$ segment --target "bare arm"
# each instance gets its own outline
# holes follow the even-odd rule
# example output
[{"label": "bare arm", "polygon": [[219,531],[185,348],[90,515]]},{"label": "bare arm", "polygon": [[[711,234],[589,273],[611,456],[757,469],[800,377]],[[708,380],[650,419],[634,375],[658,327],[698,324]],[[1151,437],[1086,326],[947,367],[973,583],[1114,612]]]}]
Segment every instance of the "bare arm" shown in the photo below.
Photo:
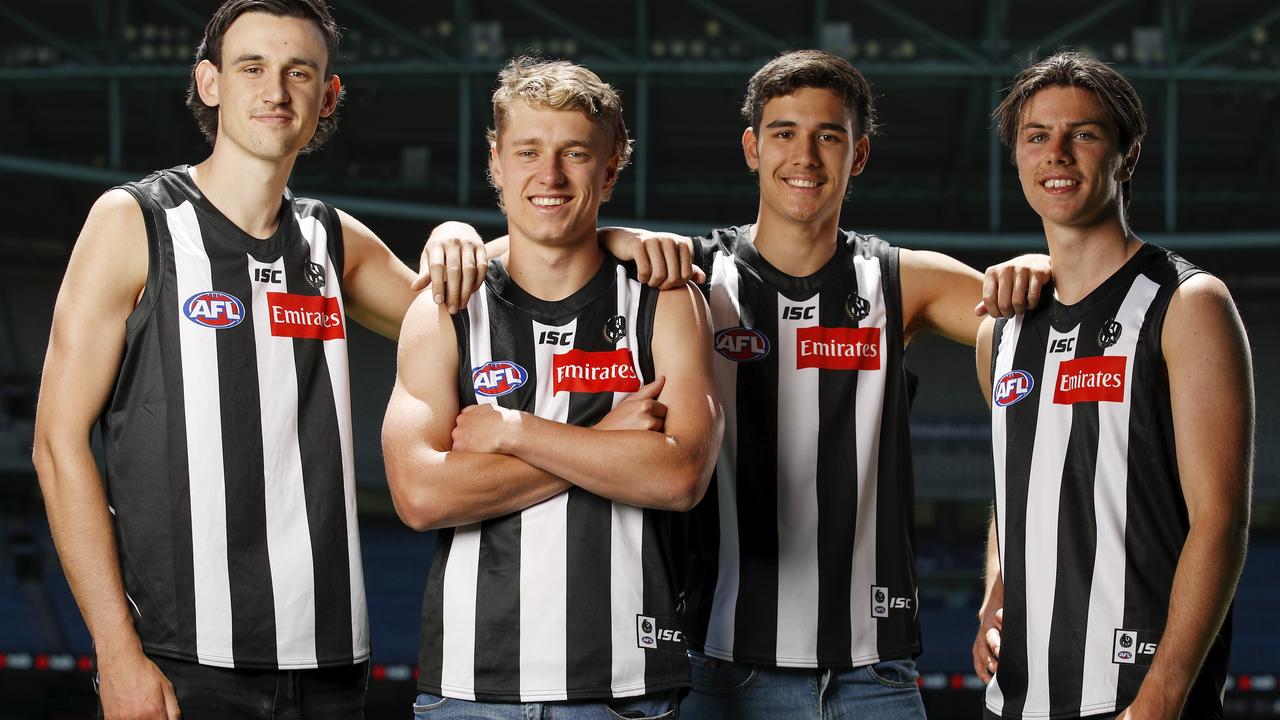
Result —
[{"label": "bare arm", "polygon": [[976,270],[948,256],[936,252],[901,249],[899,256],[900,279],[903,307],[904,334],[908,341],[919,330],[931,330],[962,344],[973,346],[981,319],[973,314],[974,304],[982,295],[982,277]]},{"label": "bare arm", "polygon": [[1169,379],[1178,468],[1190,526],[1174,576],[1167,623],[1151,667],[1132,706],[1121,717],[1177,718],[1234,594],[1246,552],[1254,445],[1254,400],[1251,360],[1243,326],[1225,285],[1212,276],[1200,275],[1185,282],[1173,295],[1161,337]]},{"label": "bare arm", "polygon": [[568,489],[569,483],[510,455],[468,451],[455,445],[451,437],[460,410],[457,386],[458,360],[455,331],[446,310],[424,294],[411,305],[399,347],[397,377],[384,422],[382,440],[389,486],[397,513],[406,524],[418,530],[463,525],[515,512]]},{"label": "bare arm", "polygon": [[686,511],[698,502],[705,491],[723,428],[722,410],[711,380],[709,312],[699,291],[689,286],[664,292],[659,296],[652,348],[656,373],[666,380],[659,399],[666,407],[664,432],[604,430],[571,426],[512,411],[499,411],[489,407],[468,408],[459,422],[459,433],[488,450],[513,455],[602,497],[637,506]]},{"label": "bare arm", "polygon": [[90,445],[91,430],[112,390],[124,350],[125,323],[145,285],[148,264],[145,226],[141,208],[125,190],[114,190],[102,196],[92,208],[71,257],[55,308],[37,410],[33,458],[58,554],[70,586],[93,639],[100,675],[100,694],[105,717],[176,717],[177,703],[170,683],[143,653],[127,606],[107,501]]},{"label": "bare arm", "polygon": [[397,339],[406,311],[416,295],[410,286],[414,278],[413,274],[370,229],[348,214],[339,210],[338,214],[342,225],[344,249],[344,265],[343,272],[345,305],[347,313],[361,325],[387,338]]},{"label": "bare arm", "polygon": [[[999,562],[999,553],[994,507],[988,526],[984,573],[984,587],[983,602],[978,614],[979,626],[972,650],[975,672],[984,683],[990,681],[998,666],[1003,612],[1004,587]],[[994,325],[994,320],[986,319],[980,326],[977,337],[976,367],[979,383],[987,403],[990,407],[992,392],[990,372]]]}]

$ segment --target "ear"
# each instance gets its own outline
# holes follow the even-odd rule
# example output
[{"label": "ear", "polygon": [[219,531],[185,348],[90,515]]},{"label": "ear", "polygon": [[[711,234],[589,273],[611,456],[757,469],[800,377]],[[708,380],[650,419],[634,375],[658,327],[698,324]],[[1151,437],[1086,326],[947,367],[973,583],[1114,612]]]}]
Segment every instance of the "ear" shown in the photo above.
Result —
[{"label": "ear", "polygon": [[744,130],[741,141],[745,159],[748,166],[752,171],[758,171],[759,167],[758,142],[756,134],[752,128],[749,127]]},{"label": "ear", "polygon": [[1117,181],[1122,182],[1130,180],[1136,168],[1140,153],[1141,146],[1140,143],[1135,143],[1132,149],[1124,158],[1117,175]]},{"label": "ear", "polygon": [[621,160],[621,156],[615,153],[609,160],[606,165],[601,197],[606,200],[610,199],[612,190],[619,176],[619,165]]},{"label": "ear", "polygon": [[219,103],[219,93],[218,82],[220,78],[220,70],[210,61],[206,59],[201,61],[195,68],[195,83],[197,91],[202,102],[209,107],[217,107]]},{"label": "ear", "polygon": [[866,135],[862,135],[855,145],[853,162],[851,168],[850,177],[860,175],[864,168],[869,158],[869,139]]},{"label": "ear", "polygon": [[327,81],[320,113],[320,117],[328,117],[333,114],[341,97],[342,89],[341,81],[339,76],[334,74]]},{"label": "ear", "polygon": [[490,175],[493,185],[501,192],[502,177],[501,166],[498,156],[497,142],[490,144],[490,150],[488,159]]}]

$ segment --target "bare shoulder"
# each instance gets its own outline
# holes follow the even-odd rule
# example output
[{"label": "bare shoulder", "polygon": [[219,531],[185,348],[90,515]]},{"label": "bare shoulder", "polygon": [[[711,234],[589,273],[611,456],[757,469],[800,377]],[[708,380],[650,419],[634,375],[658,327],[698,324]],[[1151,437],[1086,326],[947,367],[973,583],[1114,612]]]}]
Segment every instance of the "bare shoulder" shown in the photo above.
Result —
[{"label": "bare shoulder", "polygon": [[709,309],[700,291],[690,283],[685,284],[660,292],[656,306],[655,327],[660,330],[668,327],[696,331],[704,327],[710,328]]},{"label": "bare shoulder", "polygon": [[1218,278],[1207,273],[1198,273],[1180,284],[1171,297],[1161,339],[1167,344],[1183,341],[1190,342],[1208,335],[1220,335],[1237,329],[1243,338],[1243,327],[1233,299],[1225,283]]},{"label": "bare shoulder", "polygon": [[146,224],[142,208],[134,197],[124,189],[113,189],[101,195],[90,209],[71,256],[64,284],[72,283],[87,296],[105,292],[118,295],[132,302],[145,285],[148,265],[147,236]]}]

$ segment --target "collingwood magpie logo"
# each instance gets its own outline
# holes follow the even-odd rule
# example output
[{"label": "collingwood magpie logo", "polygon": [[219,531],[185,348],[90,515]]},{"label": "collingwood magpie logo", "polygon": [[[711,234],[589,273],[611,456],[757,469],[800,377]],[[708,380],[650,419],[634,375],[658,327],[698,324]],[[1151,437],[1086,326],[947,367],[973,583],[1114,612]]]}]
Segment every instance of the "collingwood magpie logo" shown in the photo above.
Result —
[{"label": "collingwood magpie logo", "polygon": [[314,262],[309,259],[311,254],[311,248],[309,243],[304,242],[303,246],[308,258],[305,262],[304,267],[304,277],[307,284],[317,290],[323,290],[325,283],[326,271],[323,265]]},{"label": "collingwood magpie logo", "polygon": [[1099,333],[1097,341],[1100,348],[1106,349],[1116,344],[1122,335],[1123,330],[1123,326],[1113,318],[1104,323]]},{"label": "collingwood magpie logo", "polygon": [[627,334],[627,322],[625,317],[621,315],[615,315],[607,319],[603,327],[603,335],[606,340],[610,342],[616,342]]},{"label": "collingwood magpie logo", "polygon": [[855,292],[849,294],[844,304],[844,310],[849,319],[859,322],[867,317],[870,312],[870,303]]}]

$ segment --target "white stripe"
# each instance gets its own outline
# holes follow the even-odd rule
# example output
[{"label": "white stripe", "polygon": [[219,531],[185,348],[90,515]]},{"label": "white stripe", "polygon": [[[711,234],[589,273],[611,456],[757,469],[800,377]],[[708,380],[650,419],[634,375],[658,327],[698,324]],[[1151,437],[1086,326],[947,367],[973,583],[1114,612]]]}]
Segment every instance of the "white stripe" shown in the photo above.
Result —
[{"label": "white stripe", "polygon": [[[635,627],[637,615],[644,612],[644,578],[642,555],[645,513],[641,508],[613,502],[611,512],[610,573],[610,608],[612,643],[611,688],[614,697],[645,694],[646,652],[638,646]],[[637,340],[641,286],[629,278],[623,265],[616,268],[617,307],[627,320],[627,333],[614,344],[616,348],[624,347],[631,350],[637,377],[641,377],[639,363],[641,347]],[[630,393],[613,393],[613,407],[624,400]]]},{"label": "white stripe", "polygon": [[1159,285],[1141,274],[1134,281],[1116,316],[1123,329],[1117,344],[1105,350],[1104,355],[1127,356],[1123,403],[1098,402],[1098,453],[1095,472],[1094,492],[1097,539],[1089,600],[1084,659],[1082,708],[1091,713],[1115,711],[1119,666],[1113,662],[1112,647],[1114,630],[1123,628],[1125,587],[1129,418],[1134,377],[1134,363],[1138,338],[1150,305],[1159,289]]},{"label": "white stripe", "polygon": [[[879,452],[886,380],[888,372],[897,370],[883,364],[879,371],[858,371],[855,417],[858,469],[858,490],[851,587],[851,623],[852,635],[851,660],[856,665],[878,661],[878,621],[871,616],[871,587],[881,585],[877,576],[877,542]],[[871,312],[859,323],[860,327],[881,327],[879,357],[886,358],[887,314],[883,290],[883,277],[879,259],[857,255],[854,259],[859,294],[871,304]],[[898,482],[897,478],[889,478],[888,483]]]},{"label": "white stripe", "polygon": [[819,294],[799,303],[778,294],[778,327],[776,349],[778,380],[776,438],[777,455],[776,468],[776,512],[778,535],[777,641],[776,660],[780,666],[812,666],[816,660],[818,619],[818,502],[817,492],[819,373],[817,368],[798,368],[797,330],[801,327],[817,327],[816,319],[787,319],[788,308],[797,308],[796,314],[818,318]]},{"label": "white stripe", "polygon": [[[441,593],[442,601],[442,694],[451,697],[474,700],[475,643],[476,639],[476,612],[481,525],[474,523],[455,529],[443,574]],[[468,302],[470,363],[472,368],[462,368],[467,372],[492,360],[488,320],[487,287],[482,286]],[[477,395],[475,399],[480,403],[496,404],[496,398]]]},{"label": "white stripe", "polygon": [[[340,339],[324,341],[324,348],[337,417],[341,452],[349,566],[353,657],[357,662],[369,656],[370,650],[367,609],[356,504],[356,488],[347,342],[345,335]],[[301,234],[311,243],[311,261],[324,267],[326,274],[324,292],[335,299],[344,318],[344,327],[349,328],[341,287],[340,268],[335,267],[328,251],[330,242],[324,225],[316,218],[298,218]]]},{"label": "white stripe", "polygon": [[[1053,353],[1046,351],[1044,366],[1038,376],[1043,380],[1039,397],[1038,416],[1028,484],[1025,549],[1027,666],[1029,670],[1025,708],[1049,707],[1049,644],[1056,587],[1059,513],[1062,480],[1073,417],[1072,405],[1053,403],[1060,362],[1074,358],[1074,352]],[[1053,348],[1060,339],[1077,338],[1079,326],[1066,333],[1060,333],[1050,327],[1046,348]]]},{"label": "white stripe", "polygon": [[[522,699],[544,701],[566,700],[567,672],[567,508],[568,492],[561,493],[521,512],[520,584],[520,691]],[[536,348],[537,388],[534,413],[539,417],[563,423],[567,422],[571,392],[554,393],[553,360],[555,346],[538,344]],[[544,331],[577,331],[576,320],[564,325],[553,326],[531,321],[535,339]]]},{"label": "white stripe", "polygon": [[247,258],[248,281],[253,289],[252,312],[255,341],[262,439],[266,536],[276,628],[275,637],[278,664],[282,667],[316,667],[314,569],[298,434],[298,387],[292,338],[272,336],[267,292],[284,290],[288,284],[278,285],[254,282],[255,269],[266,267],[284,277],[287,272],[282,258],[269,265]]},{"label": "white stripe", "polygon": [[[997,545],[1000,567],[1004,567],[1006,508],[1007,407],[997,405],[989,396],[988,401],[992,407],[991,424],[995,489],[995,498],[997,533]],[[995,391],[995,383],[1012,369],[1013,358],[1025,316],[1020,315],[1004,324],[1001,336],[992,340],[996,360],[992,380],[992,397]],[[997,714],[1002,713],[1004,700],[997,673],[987,687],[985,700],[987,707]]]},{"label": "white stripe", "polygon": [[[724,431],[714,481],[717,485],[717,497],[719,512],[719,540],[717,581],[704,649],[707,654],[733,660],[734,634],[739,587],[739,551],[736,474],[737,450],[737,364],[717,353],[713,354],[715,379],[724,410]],[[738,270],[731,256],[718,252],[713,261],[710,303],[714,328],[718,331],[741,325]]]},{"label": "white stripe", "polygon": [[205,252],[195,211],[189,201],[165,212],[174,250],[180,351],[181,355],[192,532],[197,657],[201,663],[223,667],[233,667],[232,622],[229,580],[225,493],[216,330],[198,325],[185,317],[181,305],[194,294],[214,289],[209,261]]}]

